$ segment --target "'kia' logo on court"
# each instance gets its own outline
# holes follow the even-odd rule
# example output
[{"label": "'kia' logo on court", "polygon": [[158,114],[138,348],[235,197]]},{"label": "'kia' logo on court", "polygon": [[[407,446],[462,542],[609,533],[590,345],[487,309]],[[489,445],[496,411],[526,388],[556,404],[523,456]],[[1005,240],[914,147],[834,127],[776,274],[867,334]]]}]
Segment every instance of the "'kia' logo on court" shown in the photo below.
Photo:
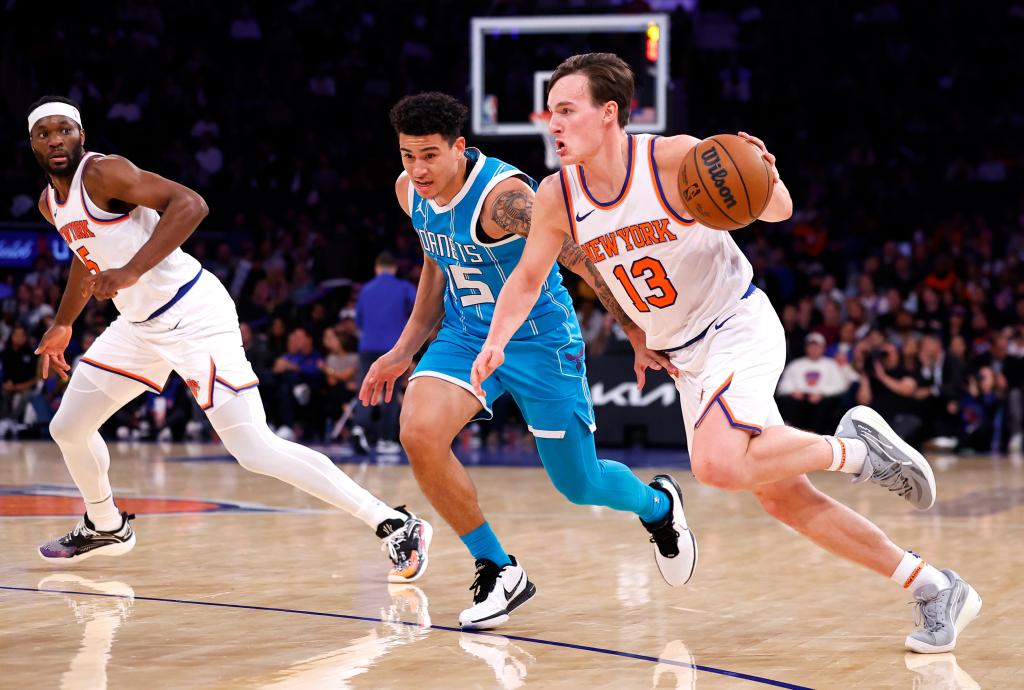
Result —
[{"label": "'kia' logo on court", "polygon": [[592,210],[586,213],[581,216],[578,212],[575,217],[576,221],[577,222],[583,222],[587,217],[593,213],[595,209],[590,209]]}]

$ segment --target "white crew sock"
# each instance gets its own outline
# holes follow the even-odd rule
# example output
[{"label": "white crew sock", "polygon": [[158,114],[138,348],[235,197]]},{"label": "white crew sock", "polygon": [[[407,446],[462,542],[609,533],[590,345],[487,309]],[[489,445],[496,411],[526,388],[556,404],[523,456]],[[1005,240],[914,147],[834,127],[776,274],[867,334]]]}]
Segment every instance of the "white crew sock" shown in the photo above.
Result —
[{"label": "white crew sock", "polygon": [[861,474],[867,455],[867,447],[861,440],[853,438],[841,438],[833,436],[825,435],[823,437],[829,444],[832,450],[833,460],[828,470],[854,474]]},{"label": "white crew sock", "polygon": [[934,584],[938,591],[948,588],[952,584],[946,575],[933,566],[927,563],[920,557],[907,550],[890,579],[899,584],[905,589],[910,589],[916,595],[921,588],[929,584]]}]

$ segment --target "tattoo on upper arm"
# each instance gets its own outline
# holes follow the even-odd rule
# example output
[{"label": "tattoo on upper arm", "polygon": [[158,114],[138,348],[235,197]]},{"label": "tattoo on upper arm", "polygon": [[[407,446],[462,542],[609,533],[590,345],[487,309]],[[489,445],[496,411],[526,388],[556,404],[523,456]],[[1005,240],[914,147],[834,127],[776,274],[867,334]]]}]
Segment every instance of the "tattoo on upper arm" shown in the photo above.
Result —
[{"label": "tattoo on upper arm", "polygon": [[525,191],[517,189],[503,192],[496,197],[492,206],[491,215],[491,220],[506,232],[524,236],[528,235],[532,216],[533,200]]}]

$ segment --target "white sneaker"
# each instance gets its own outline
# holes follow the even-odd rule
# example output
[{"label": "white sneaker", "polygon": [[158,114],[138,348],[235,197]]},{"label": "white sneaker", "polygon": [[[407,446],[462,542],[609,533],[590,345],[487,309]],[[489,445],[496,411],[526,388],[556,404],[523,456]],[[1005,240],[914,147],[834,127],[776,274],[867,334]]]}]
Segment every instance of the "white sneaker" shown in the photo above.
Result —
[{"label": "white sneaker", "polygon": [[460,613],[459,619],[460,627],[469,630],[484,630],[498,627],[508,620],[510,612],[529,600],[537,592],[534,584],[528,580],[525,570],[518,564],[514,556],[509,555],[511,563],[500,568],[490,560],[480,559],[476,561],[476,577],[470,589],[474,590],[474,605]]},{"label": "white sneaker", "polygon": [[375,452],[380,455],[399,455],[402,450],[402,446],[398,443],[394,441],[380,440],[375,445]]},{"label": "white sneaker", "polygon": [[651,523],[641,522],[651,535],[650,542],[654,544],[654,555],[660,572],[667,583],[671,586],[685,585],[692,577],[698,557],[698,549],[695,537],[689,529],[684,515],[682,493],[676,481],[670,475],[658,475],[650,482],[651,486],[665,493],[671,503],[668,515],[660,523]]}]

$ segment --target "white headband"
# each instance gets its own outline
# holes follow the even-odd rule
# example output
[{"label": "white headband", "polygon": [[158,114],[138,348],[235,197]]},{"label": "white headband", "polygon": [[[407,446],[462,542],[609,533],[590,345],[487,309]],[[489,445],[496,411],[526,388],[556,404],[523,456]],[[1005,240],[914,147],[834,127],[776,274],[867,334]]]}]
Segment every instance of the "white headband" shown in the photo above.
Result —
[{"label": "white headband", "polygon": [[82,127],[82,119],[78,109],[70,104],[59,102],[49,102],[41,105],[32,111],[28,117],[28,128],[30,133],[35,123],[43,118],[55,115],[62,115],[67,117],[77,123],[80,128]]}]

